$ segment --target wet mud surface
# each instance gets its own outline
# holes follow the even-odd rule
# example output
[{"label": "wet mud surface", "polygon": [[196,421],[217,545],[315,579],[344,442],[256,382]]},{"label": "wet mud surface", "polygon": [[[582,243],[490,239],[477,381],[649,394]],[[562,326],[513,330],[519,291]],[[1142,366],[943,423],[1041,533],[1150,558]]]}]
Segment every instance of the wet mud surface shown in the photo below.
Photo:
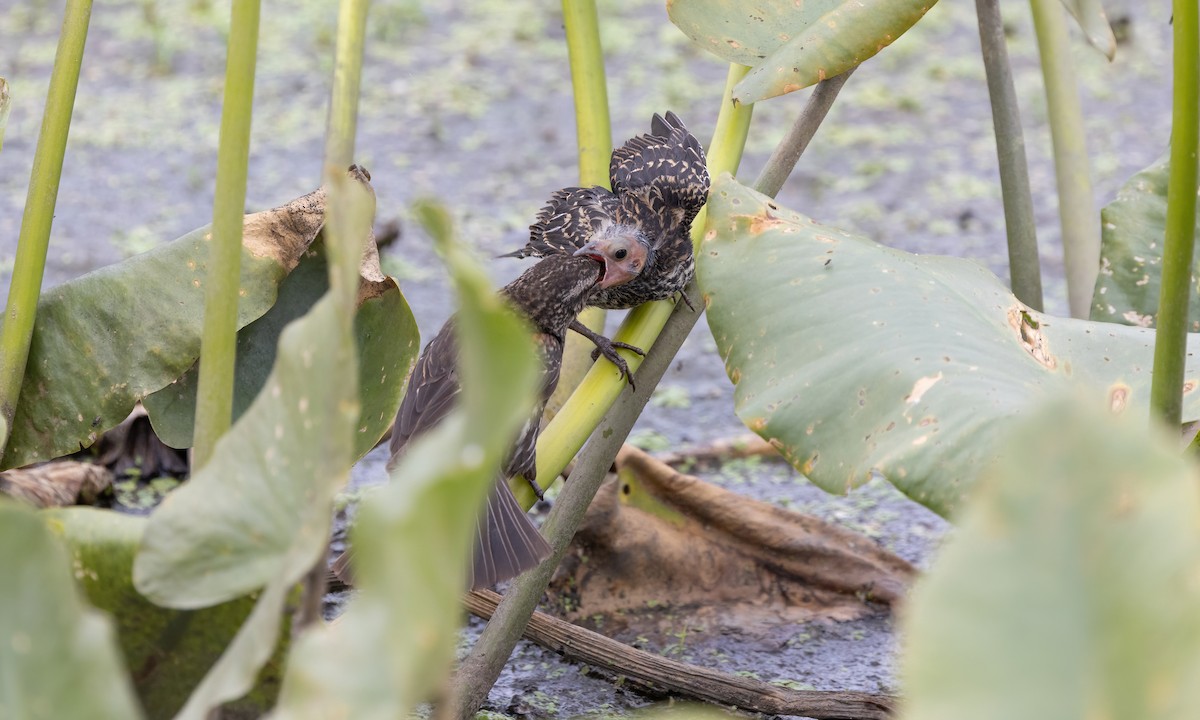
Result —
[{"label": "wet mud surface", "polygon": [[[453,211],[463,238],[486,257],[521,246],[537,209],[552,190],[576,183],[573,110],[559,15],[537,4],[392,1],[373,2],[358,142],[360,162],[370,169],[378,198],[378,224],[399,221],[402,236],[383,253],[384,269],[397,277],[426,338],[452,313],[452,297],[430,243],[409,221],[407,207],[416,197],[435,196]],[[95,7],[56,213],[45,284],[53,285],[179,236],[210,221],[228,5],[208,0],[161,3],[118,0]],[[857,72],[779,197],[780,203],[906,251],[972,257],[1006,279],[1007,262],[990,113],[970,3],[940,3],[912,32]],[[278,206],[318,185],[336,4],[309,2],[263,7],[247,210]],[[618,628],[616,638],[672,657],[799,688],[895,691],[895,619],[881,613],[859,621],[782,627],[764,635],[719,633],[680,618],[657,616],[654,632]],[[1154,161],[1166,149],[1170,115],[1169,9],[1114,1],[1111,14],[1130,17],[1129,35],[1111,66],[1074,36],[1098,204],[1107,203],[1123,180]],[[646,129],[651,112],[674,109],[703,141],[711,136],[726,65],[696,49],[668,23],[660,3],[600,1],[616,142]],[[13,85],[14,104],[0,157],[0,290],[7,290],[62,3],[0,1],[0,71]],[[840,497],[829,496],[777,461],[740,460],[702,475],[740,493],[820,516],[864,533],[918,566],[927,566],[948,524],[879,481]],[[745,432],[733,411],[732,390],[704,324],[689,338],[631,437],[650,450],[695,445]],[[518,717],[554,718],[628,711],[655,702],[528,643],[521,643],[489,699],[489,709]],[[1024,5],[1005,6],[1030,163],[1049,312],[1066,312],[1051,152],[1034,37]],[[750,182],[808,95],[804,92],[759,104],[741,176]],[[382,481],[382,450],[375,450],[354,472],[356,485]],[[488,265],[498,285],[524,269],[522,261],[498,260]],[[473,619],[463,634],[464,651],[482,626]]]}]

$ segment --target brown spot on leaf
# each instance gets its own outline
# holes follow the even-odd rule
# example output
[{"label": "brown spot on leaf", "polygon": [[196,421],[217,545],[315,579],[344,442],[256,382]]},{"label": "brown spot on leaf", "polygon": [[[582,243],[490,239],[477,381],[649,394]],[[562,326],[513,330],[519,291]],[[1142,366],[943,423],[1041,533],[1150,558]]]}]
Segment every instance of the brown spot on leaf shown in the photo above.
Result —
[{"label": "brown spot on leaf", "polygon": [[1019,344],[1038,362],[1048,369],[1053,370],[1057,367],[1057,358],[1049,352],[1048,340],[1040,323],[1031,315],[1029,310],[1023,305],[1018,304],[1010,308],[1007,315],[1009,324],[1014,331]]},{"label": "brown spot on leaf", "polygon": [[1110,411],[1116,414],[1122,412],[1128,404],[1129,397],[1131,393],[1131,388],[1123,383],[1116,383],[1111,386],[1108,394]]},{"label": "brown spot on leaf", "polygon": [[784,223],[780,219],[773,215],[770,210],[764,209],[763,213],[751,217],[750,220],[749,232],[754,235],[760,234],[766,231],[774,229]]}]

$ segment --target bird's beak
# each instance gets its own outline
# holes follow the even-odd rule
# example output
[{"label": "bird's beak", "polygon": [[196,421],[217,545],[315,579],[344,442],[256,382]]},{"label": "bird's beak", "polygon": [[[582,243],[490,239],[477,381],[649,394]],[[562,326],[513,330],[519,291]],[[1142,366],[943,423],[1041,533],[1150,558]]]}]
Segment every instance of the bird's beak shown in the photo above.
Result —
[{"label": "bird's beak", "polygon": [[605,272],[599,283],[599,287],[603,289],[622,284],[627,282],[635,278],[637,274],[628,271],[605,257]]},{"label": "bird's beak", "polygon": [[636,276],[620,266],[602,251],[604,250],[602,241],[593,240],[587,243],[573,254],[576,257],[587,257],[604,264],[604,272],[599,281],[599,287],[603,289],[627,282]]}]

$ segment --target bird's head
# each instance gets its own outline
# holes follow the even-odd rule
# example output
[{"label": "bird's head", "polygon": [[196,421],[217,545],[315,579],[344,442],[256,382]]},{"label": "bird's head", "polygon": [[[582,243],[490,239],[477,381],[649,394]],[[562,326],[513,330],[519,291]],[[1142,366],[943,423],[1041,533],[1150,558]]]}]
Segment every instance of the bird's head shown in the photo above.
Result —
[{"label": "bird's head", "polygon": [[604,227],[587,243],[573,254],[577,257],[587,257],[603,264],[603,272],[598,283],[600,288],[607,288],[626,283],[637,277],[644,269],[650,258],[650,245],[639,232],[615,224]]}]

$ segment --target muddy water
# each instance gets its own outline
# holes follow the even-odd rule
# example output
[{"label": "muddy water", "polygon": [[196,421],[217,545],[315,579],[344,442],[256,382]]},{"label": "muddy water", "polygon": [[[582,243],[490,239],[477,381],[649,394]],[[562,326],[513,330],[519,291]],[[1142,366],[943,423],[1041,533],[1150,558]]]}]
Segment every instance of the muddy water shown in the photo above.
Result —
[{"label": "muddy water", "polygon": [[[406,206],[417,197],[435,195],[453,210],[464,239],[487,256],[519,246],[540,203],[553,189],[576,182],[573,115],[559,15],[533,3],[381,1],[373,4],[358,144],[360,161],[371,170],[378,195],[380,223],[399,219],[405,231],[385,253],[385,268],[397,275],[427,337],[451,312],[449,292],[427,240],[407,223]],[[213,188],[228,3],[115,0],[95,7],[57,209],[46,282],[53,285],[209,222]],[[1004,235],[987,97],[969,3],[940,3],[916,29],[855,74],[779,200],[822,220],[911,251],[971,256],[1006,278]],[[334,4],[315,1],[264,6],[247,207],[260,210],[304,193],[318,182],[335,18]],[[1123,179],[1152,162],[1166,146],[1169,128],[1169,29],[1163,4],[1125,3],[1132,15],[1128,39],[1111,65],[1080,42],[1076,47],[1098,203],[1108,202]],[[782,628],[768,638],[715,635],[682,619],[670,634],[620,638],[675,657],[800,687],[881,691],[895,687],[893,620],[880,616],[853,623]],[[645,130],[651,112],[674,108],[701,139],[711,136],[725,65],[694,48],[668,24],[660,3],[601,1],[615,138]],[[62,5],[61,0],[0,0],[0,71],[13,85],[14,105],[0,158],[0,288],[6,290]],[[737,463],[711,478],[749,495],[822,515],[865,532],[914,562],[927,564],[945,523],[878,483],[833,499],[781,465]],[[702,325],[688,341],[634,434],[647,445],[676,447],[740,433],[729,384]],[[523,643],[490,698],[491,708],[519,716],[556,717],[638,707],[651,701]],[[1023,4],[1006,7],[1018,94],[1024,118],[1049,311],[1064,312],[1053,168],[1033,35]],[[749,181],[804,102],[803,93],[760,104],[742,174]],[[358,467],[355,482],[370,483],[383,477],[377,454]],[[498,284],[521,272],[520,261],[496,261],[489,266]],[[1128,13],[1112,2],[1114,18]]]}]

